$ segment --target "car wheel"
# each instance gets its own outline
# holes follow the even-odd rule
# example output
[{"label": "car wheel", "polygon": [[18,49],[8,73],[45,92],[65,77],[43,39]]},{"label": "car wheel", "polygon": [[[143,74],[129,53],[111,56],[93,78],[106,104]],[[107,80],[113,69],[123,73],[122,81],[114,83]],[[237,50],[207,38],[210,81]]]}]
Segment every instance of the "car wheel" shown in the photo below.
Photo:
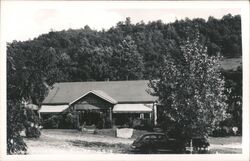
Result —
[{"label": "car wheel", "polygon": [[181,149],[177,149],[177,153],[180,154],[184,153],[185,154],[186,149],[184,148],[179,148]]},{"label": "car wheel", "polygon": [[148,150],[147,148],[147,154],[157,154],[157,149],[153,149],[149,148]]}]

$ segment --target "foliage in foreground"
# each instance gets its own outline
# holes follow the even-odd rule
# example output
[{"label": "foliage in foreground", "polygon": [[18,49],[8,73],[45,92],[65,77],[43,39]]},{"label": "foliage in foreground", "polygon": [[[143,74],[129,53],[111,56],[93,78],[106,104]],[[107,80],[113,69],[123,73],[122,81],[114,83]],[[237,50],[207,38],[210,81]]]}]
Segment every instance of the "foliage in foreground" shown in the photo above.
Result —
[{"label": "foliage in foreground", "polygon": [[29,109],[26,108],[25,111],[26,121],[24,123],[25,127],[25,131],[26,137],[31,138],[39,138],[41,134],[40,130],[40,126],[39,126],[41,123],[40,118],[38,116],[33,110]]},{"label": "foliage in foreground", "polygon": [[37,115],[32,110],[25,108],[25,107],[22,103],[8,100],[7,105],[7,154],[26,154],[27,148],[27,147],[23,139],[24,136],[21,136],[21,133],[25,132],[26,137],[29,138],[36,138],[40,137],[41,134],[39,126],[39,119]]},{"label": "foliage in foreground", "polygon": [[25,129],[24,125],[25,119],[25,112],[24,105],[23,107],[20,103],[16,103],[9,101],[7,103],[7,153],[10,154],[22,154],[26,153],[27,147],[21,135],[19,134]]},{"label": "foliage in foreground", "polygon": [[[30,83],[27,79],[27,73],[18,73],[18,63],[12,57],[11,53],[7,53],[7,72],[8,70],[7,77],[8,81],[7,88],[7,154],[25,154],[27,150],[27,147],[23,139],[23,135],[22,137],[20,133],[25,131],[26,137],[36,138],[40,136],[39,121],[37,114],[35,114],[33,110],[27,108],[22,101],[30,99],[32,94],[32,88]],[[22,80],[25,82],[19,84],[15,84],[13,80],[19,80],[18,81]]]},{"label": "foliage in foreground", "polygon": [[227,107],[226,101],[228,99],[224,93],[224,81],[220,72],[219,56],[207,56],[207,49],[199,43],[199,36],[193,40],[187,40],[181,47],[181,52],[178,59],[170,53],[168,53],[160,70],[159,79],[151,81],[151,86],[153,89],[153,94],[159,97],[159,101],[163,108],[162,121],[163,128],[167,129],[171,133],[175,135],[180,135],[179,137],[189,138],[195,136],[207,135],[220,124],[219,123],[227,117],[226,111]]}]

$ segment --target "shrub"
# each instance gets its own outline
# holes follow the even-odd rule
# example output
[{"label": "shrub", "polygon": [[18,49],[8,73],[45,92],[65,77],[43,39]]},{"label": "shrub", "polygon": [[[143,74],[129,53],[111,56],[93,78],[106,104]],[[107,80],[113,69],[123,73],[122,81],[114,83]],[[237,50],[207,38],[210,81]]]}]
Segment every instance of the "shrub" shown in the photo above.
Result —
[{"label": "shrub", "polygon": [[25,129],[26,137],[31,138],[38,138],[41,134],[39,127],[39,125],[41,122],[40,118],[38,116],[35,112],[35,111],[30,109],[26,109],[26,117],[27,121],[25,123]]},{"label": "shrub", "polygon": [[71,113],[67,113],[69,114],[62,115],[60,120],[59,121],[59,128],[66,129],[71,129],[76,128],[76,121],[77,117],[73,114]]},{"label": "shrub", "polygon": [[46,129],[53,128],[68,129],[72,129],[77,128],[76,122],[77,124],[77,118],[74,114],[70,113],[68,113],[66,114],[54,115],[49,117],[43,121],[43,124],[44,128],[48,128]]},{"label": "shrub", "polygon": [[106,119],[105,122],[105,128],[111,128],[112,124],[111,120],[110,119]]},{"label": "shrub", "polygon": [[135,128],[140,127],[142,123],[141,124],[141,119],[134,119],[133,122],[133,128]]},{"label": "shrub", "polygon": [[225,127],[219,127],[214,130],[211,135],[212,136],[217,137],[221,137],[230,136],[234,135],[234,133],[232,129],[232,128],[224,126]]},{"label": "shrub", "polygon": [[100,129],[104,128],[104,125],[103,127],[104,123],[102,120],[99,120],[97,123],[97,128]]},{"label": "shrub", "polygon": [[31,138],[36,138],[40,137],[41,133],[39,128],[34,126],[35,127],[28,127],[25,132],[26,132],[26,137]]},{"label": "shrub", "polygon": [[60,121],[62,120],[62,116],[57,115],[53,115],[53,116],[43,121],[45,122],[43,124],[44,128],[58,128],[59,126]]},{"label": "shrub", "polygon": [[[142,119],[139,121],[137,120],[135,125],[134,126],[135,129],[142,130],[153,131],[153,125],[152,125],[150,120],[148,119]],[[137,124],[140,123],[139,125]]]},{"label": "shrub", "polygon": [[18,102],[8,100],[7,103],[7,153],[10,154],[25,154],[27,150],[27,146],[24,141],[22,136],[20,134],[21,132],[24,128],[25,117],[24,112],[25,110],[23,106]]}]

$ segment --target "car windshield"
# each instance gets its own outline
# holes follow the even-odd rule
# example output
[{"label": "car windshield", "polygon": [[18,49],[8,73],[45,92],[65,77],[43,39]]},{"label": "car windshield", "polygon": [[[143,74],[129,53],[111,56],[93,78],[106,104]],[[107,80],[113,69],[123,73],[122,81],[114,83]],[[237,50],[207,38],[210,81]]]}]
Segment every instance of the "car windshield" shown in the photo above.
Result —
[{"label": "car windshield", "polygon": [[164,140],[165,138],[165,136],[163,135],[158,135],[158,139],[160,140]]},{"label": "car windshield", "polygon": [[166,138],[162,135],[142,135],[138,137],[135,141],[136,142],[147,139],[147,138],[150,139],[148,138],[155,139],[158,137],[161,139],[159,140]]},{"label": "car windshield", "polygon": [[142,135],[138,137],[135,141],[136,142],[137,142],[145,138],[149,137],[149,135]]}]

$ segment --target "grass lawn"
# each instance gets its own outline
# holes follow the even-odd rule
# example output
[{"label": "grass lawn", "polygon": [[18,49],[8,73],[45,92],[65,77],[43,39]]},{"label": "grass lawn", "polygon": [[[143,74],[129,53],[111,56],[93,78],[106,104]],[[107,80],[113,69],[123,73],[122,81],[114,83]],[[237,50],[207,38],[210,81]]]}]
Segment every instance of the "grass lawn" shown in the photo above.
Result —
[{"label": "grass lawn", "polygon": [[242,137],[240,136],[231,136],[229,137],[209,137],[209,140],[210,144],[214,144],[219,145],[217,144],[221,145],[228,144],[241,143],[242,141]]},{"label": "grass lawn", "polygon": [[210,137],[209,140],[211,147],[210,145],[210,149],[209,153],[215,153],[232,154],[238,154],[242,153],[242,137],[240,136],[231,136],[229,137]]},{"label": "grass lawn", "polygon": [[83,133],[77,130],[70,130],[48,129],[43,129],[40,138],[36,139],[31,139],[25,138],[25,142],[27,143],[28,147],[28,154],[87,154],[110,153],[125,153],[134,139],[130,139],[116,138],[112,136],[97,134],[91,134]]},{"label": "grass lawn", "polygon": [[[43,129],[40,138],[36,139],[31,139],[25,138],[25,142],[27,143],[28,147],[28,154],[91,154],[106,153],[104,154],[111,153],[130,153],[128,149],[131,144],[137,137],[146,132],[141,130],[136,130],[131,139],[116,138],[114,135],[115,130],[109,129],[98,130],[95,134],[88,134],[75,130],[70,130],[48,129]],[[213,154],[216,153],[242,153],[241,144],[241,137],[237,136],[231,137],[209,137],[210,145],[211,143],[209,153]]]},{"label": "grass lawn", "polygon": [[223,59],[221,62],[221,67],[225,70],[236,70],[240,65],[242,68],[242,58],[230,58],[228,59]]}]

